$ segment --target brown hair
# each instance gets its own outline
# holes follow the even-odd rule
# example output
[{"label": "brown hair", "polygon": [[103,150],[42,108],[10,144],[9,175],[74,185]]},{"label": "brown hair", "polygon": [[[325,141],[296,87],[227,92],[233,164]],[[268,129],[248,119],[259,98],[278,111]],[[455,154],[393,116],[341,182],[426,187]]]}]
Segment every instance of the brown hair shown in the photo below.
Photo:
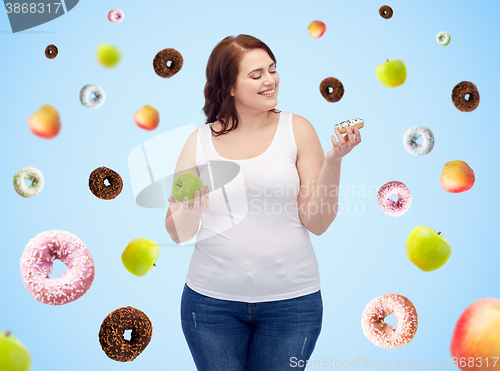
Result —
[{"label": "brown hair", "polygon": [[[219,120],[222,125],[221,131],[217,132],[211,128],[212,133],[216,137],[230,132],[238,127],[238,114],[234,105],[234,100],[230,93],[236,82],[240,62],[243,59],[244,53],[254,49],[264,49],[276,65],[276,58],[268,46],[260,40],[250,35],[241,34],[236,37],[228,36],[216,45],[209,58],[206,69],[206,75],[207,81],[204,89],[205,103],[203,110],[207,118],[206,124]],[[233,123],[231,129],[228,129],[229,118]],[[276,113],[280,112],[273,108],[269,111]]]}]

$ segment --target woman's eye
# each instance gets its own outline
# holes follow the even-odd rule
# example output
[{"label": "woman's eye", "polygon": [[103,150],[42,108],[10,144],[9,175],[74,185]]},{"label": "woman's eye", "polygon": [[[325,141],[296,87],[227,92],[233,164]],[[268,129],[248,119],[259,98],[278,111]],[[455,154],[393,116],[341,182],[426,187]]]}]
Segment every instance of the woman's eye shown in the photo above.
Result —
[{"label": "woman's eye", "polygon": [[[260,78],[262,76],[257,76],[259,77],[255,77],[252,79],[256,80]],[[274,74],[275,73],[278,71],[270,71],[270,73]]]}]

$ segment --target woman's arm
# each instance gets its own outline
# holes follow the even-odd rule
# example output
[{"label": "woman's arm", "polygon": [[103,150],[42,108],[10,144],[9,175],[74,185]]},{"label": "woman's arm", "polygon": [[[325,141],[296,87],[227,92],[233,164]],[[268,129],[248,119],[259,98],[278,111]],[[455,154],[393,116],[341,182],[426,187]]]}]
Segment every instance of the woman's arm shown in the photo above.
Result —
[{"label": "woman's arm", "polygon": [[298,199],[299,216],[303,225],[311,232],[319,236],[326,231],[337,215],[341,161],[343,157],[362,141],[357,127],[355,129],[356,139],[350,128],[346,128],[347,134],[344,138],[336,128],[335,132],[339,138],[338,144],[333,135],[331,138],[333,147],[327,154],[325,158],[319,139],[312,125],[303,117],[294,114],[294,131],[297,144],[297,168],[301,184],[300,193]]}]

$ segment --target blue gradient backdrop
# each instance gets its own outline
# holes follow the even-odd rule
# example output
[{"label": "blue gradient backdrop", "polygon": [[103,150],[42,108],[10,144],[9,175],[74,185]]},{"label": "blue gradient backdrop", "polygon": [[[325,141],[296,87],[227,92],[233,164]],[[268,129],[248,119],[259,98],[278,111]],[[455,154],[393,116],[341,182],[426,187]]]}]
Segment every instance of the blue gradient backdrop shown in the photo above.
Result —
[{"label": "blue gradient backdrop", "polygon": [[[304,116],[314,125],[325,153],[330,150],[334,124],[352,118],[363,117],[362,143],[342,161],[340,211],[330,228],[321,236],[311,235],[320,268],[324,309],[324,324],[311,360],[349,361],[354,358],[405,363],[422,360],[422,368],[429,368],[428,359],[439,360],[439,370],[444,368],[455,323],[465,308],[477,299],[500,296],[498,268],[500,253],[497,237],[499,201],[494,192],[499,183],[498,160],[498,66],[500,1],[389,1],[201,1],[177,2],[153,1],[82,1],[69,13],[49,23],[12,35],[6,12],[0,12],[1,81],[0,190],[1,209],[0,330],[10,330],[29,348],[33,359],[32,370],[196,370],[180,326],[180,298],[194,245],[175,245],[163,226],[167,209],[146,209],[135,205],[128,168],[128,155],[134,147],[161,133],[193,123],[203,125],[205,68],[211,50],[223,37],[245,33],[264,40],[274,52],[281,81],[278,108]],[[25,290],[19,270],[20,258],[28,240],[44,230],[69,230],[85,243],[94,257],[96,275],[91,289],[77,301],[57,307],[39,303]],[[379,349],[364,337],[360,325],[362,310],[371,299],[387,293],[403,294],[415,304],[419,320],[418,332],[410,344],[395,350]],[[135,361],[123,364],[110,359],[102,351],[97,336],[102,321],[112,310],[129,305],[146,312],[154,326],[152,342]],[[454,249],[448,262],[435,272],[422,272],[405,257],[405,240],[411,229],[422,224],[441,231]],[[146,237],[161,245],[157,266],[144,278],[133,276],[123,267],[120,256],[130,239]],[[413,202],[408,212],[397,219],[384,214],[376,203],[377,188],[394,179],[409,186]],[[454,160],[466,161],[475,172],[476,182],[471,190],[458,194],[447,193],[438,184],[444,163]],[[99,166],[111,167],[124,178],[124,190],[114,201],[101,201],[88,190],[88,175]],[[43,104],[52,104],[60,113],[62,128],[58,136],[50,141],[34,136],[27,127],[27,119]],[[26,200],[16,194],[11,183],[15,172],[28,165],[43,171],[46,186],[38,196]],[[411,156],[403,147],[402,136],[413,125],[426,125],[435,133],[436,146],[426,157]],[[374,67],[388,59],[403,59],[409,73],[405,84],[391,90],[377,80]],[[151,64],[158,50],[175,47],[184,57],[184,66],[178,74],[167,80],[156,75]],[[482,100],[477,110],[467,113],[458,111],[451,102],[452,87],[464,80],[476,83]],[[106,103],[96,111],[83,108],[78,99],[79,89],[89,83],[100,85],[106,92]],[[132,114],[147,103],[160,110],[160,126],[151,132],[136,127]],[[330,104],[319,94],[319,83],[329,75],[340,79],[346,89],[342,100]],[[96,51],[101,42],[113,43],[122,53],[121,63],[108,70],[97,62]],[[326,23],[327,31],[320,39],[311,39],[306,26],[315,19]],[[115,25],[107,20],[108,10],[119,7],[125,14],[124,21]],[[446,48],[437,44],[435,35],[442,30],[451,34],[451,42]],[[57,45],[60,54],[52,61],[43,56],[46,45]],[[393,8],[394,16],[387,21],[378,14],[379,7],[386,4]],[[53,276],[60,276],[66,266],[57,260]]]}]

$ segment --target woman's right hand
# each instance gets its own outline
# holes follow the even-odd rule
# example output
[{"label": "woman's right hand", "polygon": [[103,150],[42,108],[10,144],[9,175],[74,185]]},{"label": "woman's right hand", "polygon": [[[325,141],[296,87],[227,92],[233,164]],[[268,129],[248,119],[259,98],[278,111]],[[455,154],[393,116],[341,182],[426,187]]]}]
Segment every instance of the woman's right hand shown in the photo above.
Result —
[{"label": "woman's right hand", "polygon": [[[207,184],[204,187],[196,191],[194,197],[194,201],[192,205],[189,205],[189,197],[187,196],[184,197],[182,205],[180,209],[182,211],[192,215],[201,215],[202,212],[209,208],[209,189]],[[171,203],[177,203],[177,201],[171,196],[167,199]]]}]

